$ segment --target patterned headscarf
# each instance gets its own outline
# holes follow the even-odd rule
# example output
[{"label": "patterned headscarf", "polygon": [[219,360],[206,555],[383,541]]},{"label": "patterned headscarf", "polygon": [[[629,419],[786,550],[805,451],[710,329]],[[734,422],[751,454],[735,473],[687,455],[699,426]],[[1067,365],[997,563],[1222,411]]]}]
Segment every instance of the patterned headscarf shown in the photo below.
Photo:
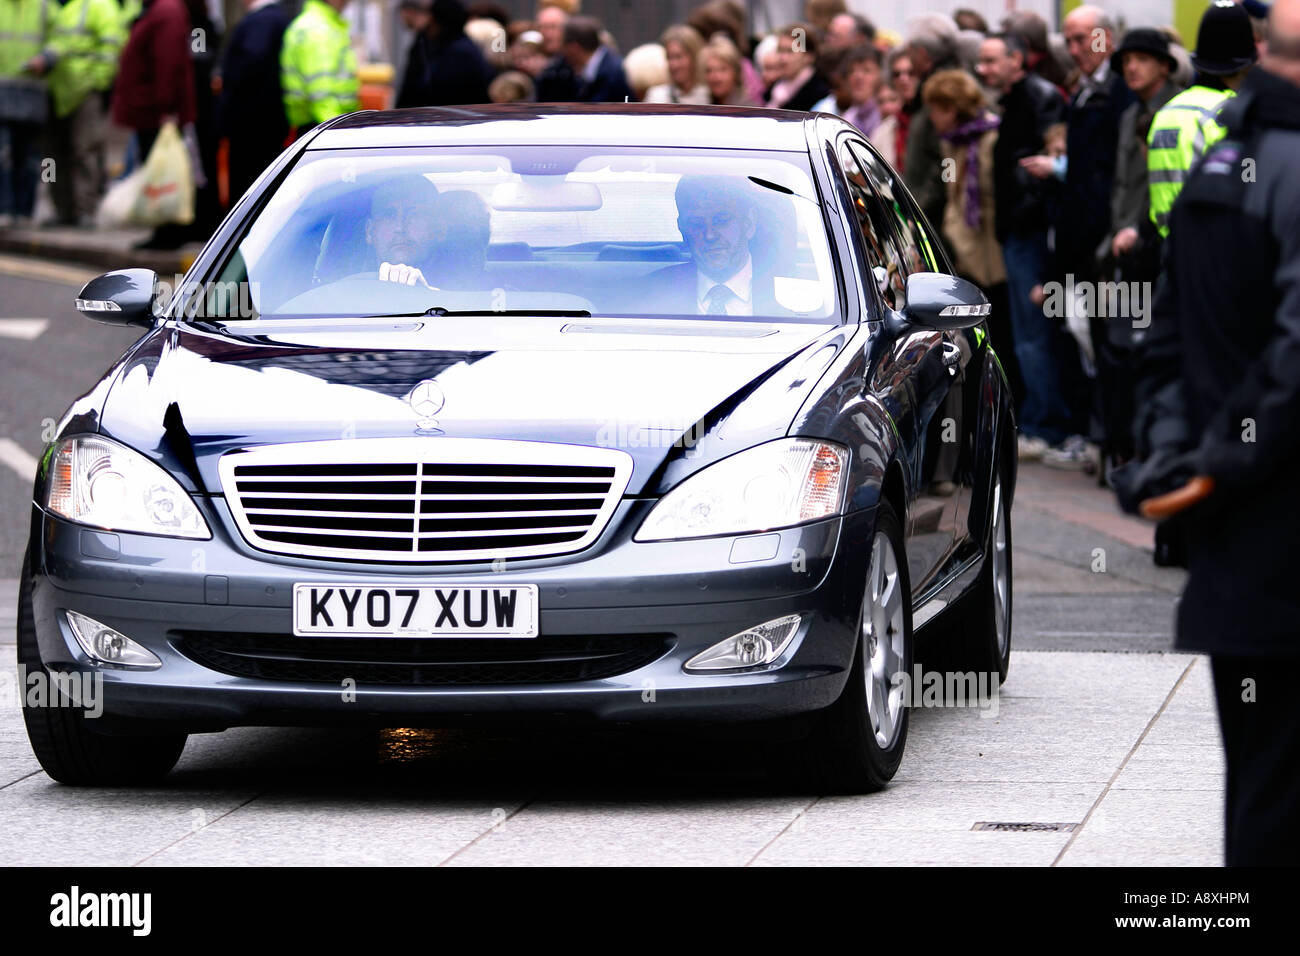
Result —
[{"label": "patterned headscarf", "polygon": [[942,139],[959,146],[966,146],[963,210],[964,221],[970,228],[978,230],[981,226],[980,199],[979,152],[978,143],[983,134],[1000,126],[1000,117],[986,110],[983,114],[940,135]]}]

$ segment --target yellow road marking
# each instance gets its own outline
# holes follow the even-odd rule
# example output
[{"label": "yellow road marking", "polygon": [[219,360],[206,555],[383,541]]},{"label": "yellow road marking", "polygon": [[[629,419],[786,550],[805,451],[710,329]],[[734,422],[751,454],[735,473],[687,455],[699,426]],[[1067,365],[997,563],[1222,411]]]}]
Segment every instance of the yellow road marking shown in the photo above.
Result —
[{"label": "yellow road marking", "polygon": [[0,255],[0,274],[11,275],[57,282],[71,285],[80,286],[99,275],[100,271],[73,264],[65,264],[9,255]]}]

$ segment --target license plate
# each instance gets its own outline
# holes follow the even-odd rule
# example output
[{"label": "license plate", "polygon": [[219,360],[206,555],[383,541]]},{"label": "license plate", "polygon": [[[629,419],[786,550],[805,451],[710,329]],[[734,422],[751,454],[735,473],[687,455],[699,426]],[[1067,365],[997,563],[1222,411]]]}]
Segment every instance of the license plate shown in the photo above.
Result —
[{"label": "license plate", "polygon": [[367,584],[351,585],[300,583],[294,584],[294,636],[496,637],[531,638],[538,636],[538,589],[536,585],[492,586],[466,585],[411,585]]}]

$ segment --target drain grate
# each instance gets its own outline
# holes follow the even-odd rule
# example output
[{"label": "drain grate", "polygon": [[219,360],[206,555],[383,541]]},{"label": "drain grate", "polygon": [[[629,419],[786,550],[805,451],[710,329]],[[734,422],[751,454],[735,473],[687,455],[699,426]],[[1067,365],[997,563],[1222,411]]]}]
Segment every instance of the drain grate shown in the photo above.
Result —
[{"label": "drain grate", "polygon": [[1023,822],[978,822],[973,825],[972,830],[977,831],[1026,832],[1070,832],[1080,825],[1076,823]]}]

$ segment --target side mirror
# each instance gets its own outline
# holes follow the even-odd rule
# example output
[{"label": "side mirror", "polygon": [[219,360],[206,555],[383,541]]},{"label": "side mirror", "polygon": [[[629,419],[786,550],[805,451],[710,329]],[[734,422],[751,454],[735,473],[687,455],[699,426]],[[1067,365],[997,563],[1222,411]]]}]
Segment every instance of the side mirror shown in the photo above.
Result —
[{"label": "side mirror", "polygon": [[963,279],[940,273],[913,273],[907,278],[906,289],[907,304],[901,313],[910,324],[940,330],[967,328],[978,324],[990,315],[991,307],[983,292],[975,285]]},{"label": "side mirror", "polygon": [[144,269],[126,269],[106,273],[87,283],[77,295],[76,304],[77,310],[97,321],[108,324],[150,326],[155,322],[154,301],[157,278],[155,271]]}]

